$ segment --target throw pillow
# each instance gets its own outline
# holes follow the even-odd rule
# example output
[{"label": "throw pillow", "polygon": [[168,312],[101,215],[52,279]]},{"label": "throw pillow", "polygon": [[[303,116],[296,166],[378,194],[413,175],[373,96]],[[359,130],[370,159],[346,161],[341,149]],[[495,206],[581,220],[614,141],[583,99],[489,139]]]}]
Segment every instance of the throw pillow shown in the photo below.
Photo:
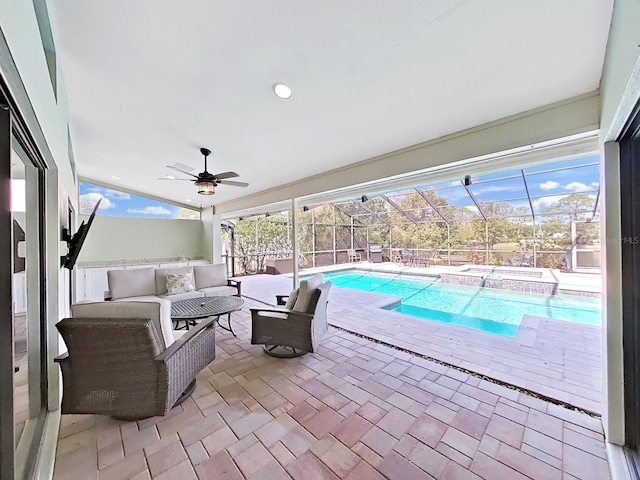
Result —
[{"label": "throw pillow", "polygon": [[299,293],[299,289],[297,287],[289,296],[285,306],[286,309],[292,310],[298,297]]},{"label": "throw pillow", "polygon": [[191,273],[187,273],[183,274],[166,274],[166,282],[167,294],[171,295],[190,292],[195,290],[193,284],[192,277]]}]

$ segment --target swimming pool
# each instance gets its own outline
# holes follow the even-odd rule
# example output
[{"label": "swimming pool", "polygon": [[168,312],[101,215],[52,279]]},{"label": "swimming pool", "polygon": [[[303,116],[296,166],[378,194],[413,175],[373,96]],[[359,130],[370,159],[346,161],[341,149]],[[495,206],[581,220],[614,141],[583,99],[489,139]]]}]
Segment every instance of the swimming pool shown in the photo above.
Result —
[{"label": "swimming pool", "polygon": [[458,325],[506,336],[515,336],[524,314],[600,326],[600,306],[599,299],[586,297],[571,297],[555,295],[539,295],[488,288],[464,286],[441,283],[437,278],[377,273],[354,270],[324,273],[325,280],[330,280],[335,286],[401,297],[403,302],[394,311],[426,319]]}]

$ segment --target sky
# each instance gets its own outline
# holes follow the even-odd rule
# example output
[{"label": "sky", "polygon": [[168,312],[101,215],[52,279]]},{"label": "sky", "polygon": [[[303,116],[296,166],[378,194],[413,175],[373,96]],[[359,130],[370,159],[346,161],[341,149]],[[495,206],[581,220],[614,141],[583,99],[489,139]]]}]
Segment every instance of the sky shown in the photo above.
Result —
[{"label": "sky", "polygon": [[[599,156],[592,156],[524,169],[535,215],[543,214],[546,208],[556,204],[560,200],[573,193],[583,193],[595,201],[599,185]],[[173,205],[86,183],[80,181],[80,195],[81,213],[90,213],[98,199],[103,198],[99,211],[100,215],[155,218],[176,218],[176,213],[182,208]],[[469,188],[479,202],[488,201],[509,203],[513,207],[525,207],[530,209],[521,170],[474,177]],[[477,208],[461,184],[460,179],[435,185],[436,194],[447,198],[450,205],[467,208],[471,211],[477,212]],[[195,218],[200,218],[196,211]]]},{"label": "sky", "polygon": [[[182,209],[181,207],[118,191],[94,185],[84,182],[80,182],[80,214],[90,214],[98,200],[102,198],[98,213],[105,216],[158,218],[175,219],[178,211]],[[199,219],[199,212],[194,211],[195,219]]]},{"label": "sky", "polygon": [[[599,156],[592,156],[583,158],[524,169],[528,188],[534,210],[537,215],[542,214],[546,208],[556,204],[562,199],[573,193],[583,193],[595,202],[599,184]],[[515,170],[473,178],[469,189],[479,202],[485,201],[502,202],[507,203],[514,207],[524,207],[530,209],[524,182],[520,170]],[[462,186],[459,180],[433,185],[437,195],[445,197],[451,205],[459,207],[466,207],[473,211],[478,211],[471,199]],[[564,169],[568,167],[576,167],[569,169]]]}]

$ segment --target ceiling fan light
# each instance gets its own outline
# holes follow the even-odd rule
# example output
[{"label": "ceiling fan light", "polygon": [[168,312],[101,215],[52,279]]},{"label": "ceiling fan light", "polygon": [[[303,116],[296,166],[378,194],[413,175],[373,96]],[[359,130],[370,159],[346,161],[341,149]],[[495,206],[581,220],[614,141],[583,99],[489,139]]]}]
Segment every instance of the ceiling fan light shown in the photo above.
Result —
[{"label": "ceiling fan light", "polygon": [[215,186],[214,182],[203,181],[201,182],[195,182],[195,184],[199,187],[198,194],[205,195],[212,195],[215,193],[214,190]]}]

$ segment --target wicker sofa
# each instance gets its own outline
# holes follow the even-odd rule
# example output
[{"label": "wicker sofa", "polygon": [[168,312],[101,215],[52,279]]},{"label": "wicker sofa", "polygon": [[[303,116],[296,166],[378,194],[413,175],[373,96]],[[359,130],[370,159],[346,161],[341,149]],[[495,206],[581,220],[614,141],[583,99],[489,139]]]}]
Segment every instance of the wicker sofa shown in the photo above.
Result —
[{"label": "wicker sofa", "polygon": [[[241,282],[227,278],[226,263],[170,268],[149,268],[118,270],[111,270],[107,272],[110,300],[117,301],[135,301],[161,299],[173,301],[191,298],[219,296],[241,296]],[[167,290],[166,274],[181,275],[189,275],[192,281],[192,290],[174,294],[169,294]]]}]

